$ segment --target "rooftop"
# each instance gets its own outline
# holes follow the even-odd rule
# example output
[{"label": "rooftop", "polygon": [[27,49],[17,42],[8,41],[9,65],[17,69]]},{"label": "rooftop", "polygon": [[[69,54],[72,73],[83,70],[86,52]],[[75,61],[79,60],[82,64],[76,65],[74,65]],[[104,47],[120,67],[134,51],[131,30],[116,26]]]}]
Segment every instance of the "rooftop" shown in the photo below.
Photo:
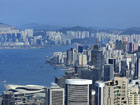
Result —
[{"label": "rooftop", "polygon": [[84,79],[68,79],[64,82],[67,84],[79,85],[83,85],[92,84],[92,80]]}]

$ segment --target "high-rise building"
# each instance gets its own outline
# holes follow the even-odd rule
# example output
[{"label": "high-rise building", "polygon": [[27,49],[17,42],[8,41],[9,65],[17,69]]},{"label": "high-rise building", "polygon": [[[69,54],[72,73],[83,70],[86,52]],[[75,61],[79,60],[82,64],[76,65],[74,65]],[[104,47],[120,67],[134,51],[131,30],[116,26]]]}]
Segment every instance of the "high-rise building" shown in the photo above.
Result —
[{"label": "high-rise building", "polygon": [[116,40],[116,49],[118,50],[122,50],[123,48],[123,44],[121,40]]},{"label": "high-rise building", "polygon": [[92,92],[92,105],[96,105],[95,102],[95,95],[96,93],[93,89]]},{"label": "high-rise building", "polygon": [[103,52],[102,54],[101,46],[97,44],[98,45],[94,45],[94,47],[92,51],[91,52],[91,66],[92,64],[95,68],[99,68],[102,69],[102,68],[104,61]]},{"label": "high-rise building", "polygon": [[82,53],[83,51],[83,46],[79,45],[78,48],[78,53]]},{"label": "high-rise building", "polygon": [[66,105],[91,105],[92,101],[92,80],[80,79],[68,79],[65,81],[66,87],[65,86],[66,90],[65,88],[66,95]]},{"label": "high-rise building", "polygon": [[101,81],[102,79],[102,70],[97,68],[92,69],[92,72],[90,74],[90,76],[92,80],[93,84],[93,88],[95,88],[95,82],[97,81]]},{"label": "high-rise building", "polygon": [[128,71],[128,67],[127,63],[125,59],[121,60],[121,71],[120,71],[122,76],[124,77],[128,77],[129,72]]},{"label": "high-rise building", "polygon": [[105,86],[104,91],[104,95],[107,95],[105,96],[104,97],[104,105],[117,105],[115,104],[114,103],[114,96],[115,98],[114,93],[114,85],[113,87],[114,83],[115,82],[110,81],[106,83]]},{"label": "high-rise building", "polygon": [[104,89],[105,83],[101,81],[96,81],[95,86],[96,95],[95,96],[95,105],[104,105]]},{"label": "high-rise building", "polygon": [[78,54],[77,49],[73,49],[73,63],[71,63],[75,66],[78,65]]},{"label": "high-rise building", "polygon": [[49,88],[48,87],[46,94],[46,105],[64,105],[64,98],[65,100],[64,96],[65,98],[64,92],[64,88],[60,88],[59,86],[53,86]]},{"label": "high-rise building", "polygon": [[114,58],[110,59],[112,58],[108,59],[108,64],[112,64],[113,66],[114,72],[116,73],[120,72],[116,70],[116,59],[112,59]]},{"label": "high-rise building", "polygon": [[115,77],[114,80],[106,82],[105,84],[104,91],[104,104],[102,105],[128,105],[128,97],[127,93],[128,89],[128,79],[124,77]]},{"label": "high-rise building", "polygon": [[134,51],[134,43],[130,42],[132,43],[129,43],[129,51],[132,52]]},{"label": "high-rise building", "polygon": [[4,91],[2,97],[2,105],[15,105],[15,100],[13,94],[13,92],[8,91]]},{"label": "high-rise building", "polygon": [[140,90],[138,86],[136,85],[131,85],[131,83],[128,87],[128,105],[140,105]]},{"label": "high-rise building", "polygon": [[87,64],[87,55],[85,54],[79,54],[78,56],[79,60],[77,61],[79,61],[79,65],[82,66],[86,66]]},{"label": "high-rise building", "polygon": [[104,67],[104,81],[107,81],[115,79],[114,78],[114,72],[113,65],[111,64],[105,64]]},{"label": "high-rise building", "polygon": [[135,69],[135,73],[134,78],[136,79],[140,79],[140,58],[137,58],[136,66]]},{"label": "high-rise building", "polygon": [[71,50],[67,50],[67,64],[69,65],[73,64],[73,48],[69,49]]},{"label": "high-rise building", "polygon": [[25,32],[28,37],[33,37],[33,29],[25,29]]}]

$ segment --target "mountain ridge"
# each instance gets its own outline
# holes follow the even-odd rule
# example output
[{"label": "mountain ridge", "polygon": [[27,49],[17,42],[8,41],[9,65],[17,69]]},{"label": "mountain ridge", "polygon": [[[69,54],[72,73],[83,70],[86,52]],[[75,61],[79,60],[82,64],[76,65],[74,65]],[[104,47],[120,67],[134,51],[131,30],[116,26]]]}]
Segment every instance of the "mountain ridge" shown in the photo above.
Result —
[{"label": "mountain ridge", "polygon": [[[29,23],[31,24],[20,25],[22,26],[16,26],[17,29],[22,29],[31,28],[38,31],[38,30],[41,31],[41,30],[48,31],[60,31],[66,33],[66,31],[89,31],[91,33],[103,32],[110,33],[118,34],[122,35],[121,34],[125,35],[140,34],[140,27],[132,27],[125,29],[117,29],[113,28],[101,27],[91,27],[75,26],[70,27],[62,26],[58,26],[43,24],[33,23]],[[14,26],[3,23],[0,22],[0,28],[4,27],[7,28],[15,28]]]}]

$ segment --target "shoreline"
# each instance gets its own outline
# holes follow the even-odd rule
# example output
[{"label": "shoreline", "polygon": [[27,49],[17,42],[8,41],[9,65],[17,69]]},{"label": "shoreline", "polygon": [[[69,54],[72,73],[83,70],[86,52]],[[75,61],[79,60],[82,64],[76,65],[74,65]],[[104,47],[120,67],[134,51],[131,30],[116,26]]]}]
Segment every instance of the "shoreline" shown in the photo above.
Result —
[{"label": "shoreline", "polygon": [[[70,46],[68,45],[49,45],[47,46],[37,46],[39,47],[33,46],[19,46],[21,47],[11,46],[12,47],[8,46],[10,47],[6,46],[0,46],[0,50],[5,49],[38,49],[51,47],[62,46]],[[71,44],[69,45],[73,45],[75,44]]]},{"label": "shoreline", "polygon": [[45,47],[24,47],[26,48],[22,47],[3,47],[5,48],[1,47],[0,46],[0,50],[9,49],[40,49]]},{"label": "shoreline", "polygon": [[48,58],[45,62],[45,64],[48,64],[54,67],[54,69],[60,68],[61,70],[66,72],[67,71],[72,71],[74,67],[69,65],[63,64],[58,64],[54,62],[49,59]]}]

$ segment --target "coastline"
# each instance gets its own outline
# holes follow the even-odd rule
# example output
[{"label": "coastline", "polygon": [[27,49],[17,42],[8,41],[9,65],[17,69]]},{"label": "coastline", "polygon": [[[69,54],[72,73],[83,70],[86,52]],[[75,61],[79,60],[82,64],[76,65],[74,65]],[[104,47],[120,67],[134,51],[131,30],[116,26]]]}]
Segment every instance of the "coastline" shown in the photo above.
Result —
[{"label": "coastline", "polygon": [[[47,45],[49,46],[45,45],[47,46],[0,46],[0,50],[3,49],[37,49],[46,48],[60,46],[58,47],[63,46],[68,46],[66,45]],[[74,45],[75,46],[74,44],[70,44],[70,45]]]},{"label": "coastline", "polygon": [[0,47],[0,50],[7,49],[36,49],[45,48],[43,47]]},{"label": "coastline", "polygon": [[[65,71],[60,69],[60,67],[58,67],[55,70],[53,66],[48,64],[44,64],[46,59],[45,60],[46,56],[52,56],[53,53],[59,51],[57,50],[64,51],[67,49],[69,49],[69,46],[58,47],[52,46],[48,47],[48,45],[46,48],[30,49],[26,49],[29,51],[22,51],[22,49],[0,50],[1,60],[1,64],[0,62],[1,68],[1,74],[2,74],[0,78],[1,80],[5,80],[8,82],[6,83],[15,84],[37,84],[47,86],[51,86],[51,82],[55,82],[55,78],[56,76],[58,77],[62,76],[65,72]],[[0,93],[6,89],[3,86],[3,81],[0,85]],[[35,77],[39,77],[41,79],[39,79]]]},{"label": "coastline", "polygon": [[45,62],[45,64],[48,64],[54,67],[54,69],[61,68],[61,70],[66,71],[73,71],[74,67],[74,66],[64,64],[60,64],[56,63],[52,60],[47,58]]}]

